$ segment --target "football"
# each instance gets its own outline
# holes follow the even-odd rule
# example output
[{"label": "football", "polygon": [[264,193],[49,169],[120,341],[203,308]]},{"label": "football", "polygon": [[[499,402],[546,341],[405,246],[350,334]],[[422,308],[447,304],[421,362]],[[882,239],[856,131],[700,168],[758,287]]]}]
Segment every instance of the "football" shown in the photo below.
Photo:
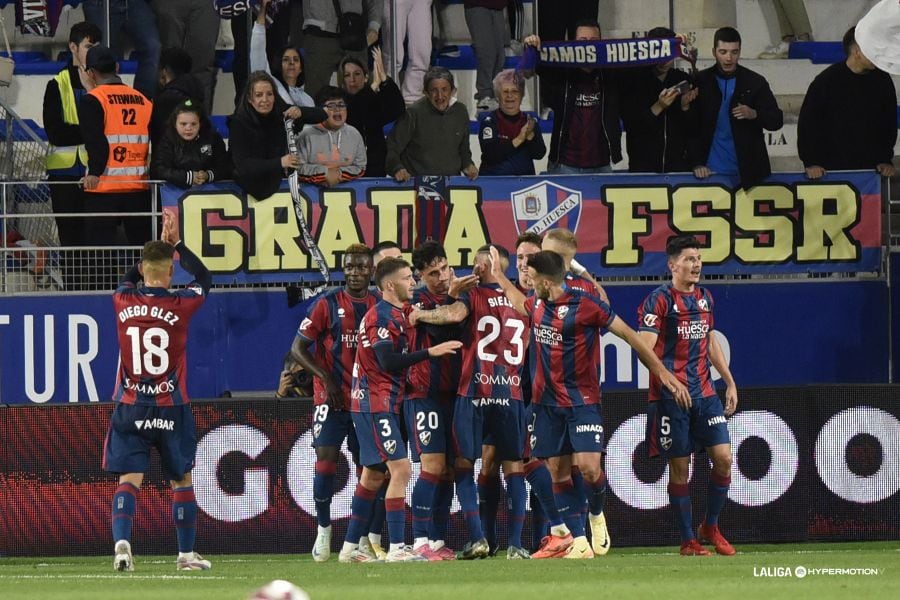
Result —
[{"label": "football", "polygon": [[304,591],[290,582],[285,580],[274,580],[259,589],[247,600],[310,600],[309,595]]}]

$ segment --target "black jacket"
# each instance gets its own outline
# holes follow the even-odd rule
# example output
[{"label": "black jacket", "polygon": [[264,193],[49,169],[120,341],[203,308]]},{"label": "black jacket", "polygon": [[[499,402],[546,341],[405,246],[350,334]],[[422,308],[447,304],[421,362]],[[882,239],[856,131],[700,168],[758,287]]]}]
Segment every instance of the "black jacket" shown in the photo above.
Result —
[{"label": "black jacket", "polygon": [[672,105],[657,116],[650,109],[657,101],[662,90],[683,81],[689,81],[689,76],[681,70],[670,69],[663,81],[659,80],[651,66],[626,71],[621,81],[621,102],[630,172],[649,172],[656,173],[686,171],[690,170],[687,159],[687,136],[690,122],[687,111],[682,111],[680,97],[676,97]]},{"label": "black jacket", "polygon": [[597,142],[607,144],[610,156],[611,164],[622,160],[619,102],[617,85],[613,73],[598,68],[586,73],[577,68],[539,68],[537,73],[541,78],[548,81],[551,94],[545,101],[554,111],[553,127],[548,158],[549,163],[558,163],[560,143],[567,135],[566,126],[576,100],[574,90],[578,77],[588,76],[596,78],[603,93],[601,108],[605,137]]},{"label": "black jacket", "polygon": [[816,77],[809,87],[799,115],[797,144],[799,156],[805,166],[821,166],[828,170],[849,169],[873,169],[879,164],[892,162],[897,135],[896,116],[897,97],[891,76],[879,70],[863,74],[854,74],[845,63],[838,63],[827,68]]},{"label": "black jacket", "polygon": [[[781,128],[783,124],[783,114],[777,103],[766,79],[762,76],[738,64],[736,74],[735,90],[729,110],[738,104],[744,104],[757,111],[757,118],[751,120],[729,117],[737,155],[741,186],[746,189],[758,184],[772,173],[763,129],[773,131]],[[722,97],[716,78],[717,68],[713,66],[700,72],[694,80],[699,92],[698,98],[692,103],[692,117],[694,121],[688,141],[688,159],[691,168],[707,165]]]},{"label": "black jacket", "polygon": [[155,144],[165,133],[169,117],[178,104],[189,99],[199,106],[203,107],[205,94],[202,86],[195,76],[187,74],[174,79],[158,92],[153,100],[153,111],[151,117],[150,129],[151,141]]},{"label": "black jacket", "polygon": [[191,141],[184,141],[171,126],[154,146],[151,157],[150,174],[151,179],[162,179],[184,189],[193,185],[193,171],[208,171],[211,175],[209,181],[217,181],[229,178],[231,169],[230,158],[227,153],[223,139],[207,120],[204,120],[197,138]]},{"label": "black jacket", "polygon": [[378,93],[374,92],[368,84],[354,95],[348,97],[348,115],[347,122],[358,130],[363,137],[367,152],[366,177],[382,177],[386,176],[385,161],[387,148],[383,130],[384,126],[398,119],[405,110],[405,103],[399,88],[392,80],[388,79],[382,84]]},{"label": "black jacket", "polygon": [[[257,199],[266,199],[277,191],[286,172],[281,165],[281,158],[289,152],[282,112],[287,109],[286,104],[276,95],[275,107],[268,115],[260,115],[244,97],[229,120],[229,146],[232,159],[232,172],[234,180],[248,193]],[[301,118],[294,121],[295,133],[304,124],[319,123],[327,118],[324,111],[318,108],[303,107]]]}]

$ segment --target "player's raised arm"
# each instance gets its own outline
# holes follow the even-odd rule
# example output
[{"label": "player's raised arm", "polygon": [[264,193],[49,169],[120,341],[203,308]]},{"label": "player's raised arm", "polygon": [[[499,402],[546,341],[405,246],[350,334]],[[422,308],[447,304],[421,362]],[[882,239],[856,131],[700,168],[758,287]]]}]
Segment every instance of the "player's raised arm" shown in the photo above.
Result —
[{"label": "player's raised arm", "polygon": [[160,239],[174,245],[179,254],[181,267],[187,272],[193,276],[195,281],[201,286],[204,295],[208,294],[212,284],[212,275],[202,262],[183,242],[180,237],[177,220],[171,210],[163,210],[163,231]]},{"label": "player's raised arm", "polygon": [[[678,405],[686,410],[691,407],[691,399],[687,389],[663,364],[646,342],[648,338],[640,336],[617,315],[607,328],[616,335],[626,341],[636,351],[641,362],[655,375],[659,378],[661,383],[673,394]],[[656,335],[649,332],[643,332],[650,336]]]},{"label": "player's raised arm", "polygon": [[735,412],[738,401],[738,395],[735,381],[731,373],[722,349],[713,330],[709,331],[709,357],[711,362],[726,383],[725,402],[724,411],[726,416],[730,416]]},{"label": "player's raised arm", "polygon": [[492,246],[490,250],[491,260],[491,273],[501,287],[504,293],[513,305],[517,312],[523,315],[528,315],[525,306],[526,296],[508,279],[503,270],[502,262],[498,250]]}]

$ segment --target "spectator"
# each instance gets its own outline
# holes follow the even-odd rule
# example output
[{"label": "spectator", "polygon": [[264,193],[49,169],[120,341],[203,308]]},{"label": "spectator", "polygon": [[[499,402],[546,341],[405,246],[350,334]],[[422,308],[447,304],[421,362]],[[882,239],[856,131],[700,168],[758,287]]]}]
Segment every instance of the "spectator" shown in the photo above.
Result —
[{"label": "spectator", "polygon": [[[124,84],[116,74],[118,69],[115,55],[108,47],[96,45],[88,50],[85,63],[88,73],[90,91],[82,99],[78,109],[79,122],[88,157],[87,171],[84,178],[85,211],[89,213],[149,213],[151,206],[150,190],[147,182],[149,161],[149,128],[152,106],[150,100],[138,91]],[[123,224],[127,241],[130,245],[141,245],[151,239],[151,217],[92,217],[86,220],[85,240],[93,245],[117,245],[117,224]],[[101,288],[115,286],[118,278],[111,260],[98,268]],[[118,138],[118,142],[112,148],[109,140]]]},{"label": "spectator", "polygon": [[182,48],[171,47],[163,50],[159,60],[159,90],[153,105],[151,120],[151,140],[154,144],[161,139],[173,110],[178,105],[188,100],[199,106],[204,106],[204,92],[200,81],[191,73],[192,65],[192,57]]},{"label": "spectator", "polygon": [[289,107],[277,95],[275,81],[266,72],[256,71],[250,75],[242,98],[229,121],[230,137],[229,141],[234,180],[248,193],[257,199],[265,199],[277,191],[288,169],[296,169],[300,163],[298,155],[289,153],[284,118],[294,119],[294,131],[303,124],[321,122],[327,118],[323,110],[311,107],[300,108],[295,106]]},{"label": "spectator", "polygon": [[804,0],[773,0],[779,27],[782,36],[779,42],[768,47],[759,55],[759,59],[782,59],[787,58],[791,42],[796,41],[809,41],[811,28],[809,18],[805,7]]},{"label": "spectator", "polygon": [[740,176],[740,186],[746,189],[755,186],[769,176],[771,169],[763,129],[773,131],[782,127],[783,115],[765,78],[757,73],[740,65],[741,39],[739,32],[732,27],[722,27],[714,33],[714,49],[715,65],[700,72],[695,79],[698,95],[693,107],[696,124],[691,130],[688,141],[688,158],[696,177],[703,179],[714,173]]},{"label": "spectator", "polygon": [[228,178],[230,174],[230,161],[222,138],[209,121],[202,107],[189,100],[175,107],[170,116],[168,125],[152,154],[150,174],[153,179],[162,179],[181,188],[186,188]]},{"label": "spectator", "polygon": [[[134,79],[134,88],[151,100],[154,98],[157,86],[157,63],[161,48],[156,22],[156,16],[146,0],[83,0],[82,6],[86,20],[101,29],[103,39],[108,40],[109,47],[115,49],[117,56],[123,56],[122,52],[124,48],[122,37],[122,31],[128,34],[135,48],[132,55],[138,63]],[[106,31],[106,6],[108,2],[110,31]]]},{"label": "spectator", "polygon": [[[689,171],[686,154],[686,142],[689,124],[688,111],[697,94],[696,90],[687,91],[691,88],[689,76],[684,72],[674,68],[674,61],[626,70],[623,74],[621,89],[622,118],[626,132],[626,141],[630,172],[651,172],[655,173]],[[676,36],[672,30],[664,27],[657,27],[646,33],[649,38],[671,38]],[[679,84],[684,86],[683,91],[679,88]]]},{"label": "spectator", "polygon": [[329,86],[321,90],[316,100],[325,110],[328,119],[303,131],[298,140],[300,161],[299,174],[304,181],[327,187],[332,187],[344,181],[348,181],[364,175],[366,167],[366,149],[362,136],[356,128],[346,123],[347,113],[346,93],[340,88]]},{"label": "spectator", "polygon": [[[549,172],[553,174],[604,173],[612,172],[612,163],[622,161],[617,90],[610,74],[600,69],[578,68],[538,69],[538,74],[546,81],[550,81],[550,95],[544,99],[554,111],[554,118],[549,155]],[[578,22],[575,31],[575,40],[584,41],[599,40],[601,35],[600,25],[595,21],[584,20]],[[524,44],[540,48],[540,38],[536,35],[525,37]]]},{"label": "spectator", "polygon": [[[597,22],[599,15],[599,0],[567,0],[564,11],[556,2],[545,0],[538,4],[537,33],[541,39],[552,41],[572,40],[576,38],[577,24],[583,21]],[[540,96],[543,108],[549,108],[548,100],[554,95],[553,86],[556,82],[541,76],[540,82]]]},{"label": "spectator", "polygon": [[347,92],[348,115],[347,122],[358,130],[363,137],[367,153],[366,177],[382,177],[386,176],[385,161],[387,151],[385,137],[383,131],[385,126],[399,118],[405,112],[405,104],[399,88],[393,80],[386,74],[380,49],[372,48],[373,68],[371,82],[368,81],[367,72],[364,64],[356,58],[347,55],[341,63],[340,68],[343,89]]},{"label": "spectator", "polygon": [[336,13],[334,0],[306,0],[303,5],[304,25],[303,34],[304,48],[309,66],[307,74],[307,92],[315,98],[322,87],[327,86],[345,54],[350,54],[363,62],[367,60],[366,49],[377,41],[382,20],[383,0],[337,0],[342,14],[353,13],[360,14],[367,24],[365,47],[349,50],[342,48],[337,32],[338,28],[338,14]]},{"label": "spectator", "polygon": [[[399,74],[406,57],[406,67],[402,82],[402,94],[406,104],[410,105],[420,99],[423,87],[424,76],[430,64],[432,48],[432,0],[384,0],[382,37],[385,50],[385,65],[391,69],[390,74]],[[392,3],[396,10],[393,21],[389,16]],[[390,28],[393,22],[397,30],[392,33]],[[404,40],[406,45],[404,52]]]},{"label": "spectator", "polygon": [[514,70],[509,69],[500,72],[494,79],[493,84],[494,93],[499,102],[499,109],[488,114],[481,120],[479,138],[482,160],[479,171],[481,175],[535,175],[534,161],[543,157],[546,152],[546,147],[535,119],[520,111],[525,88],[523,77]]},{"label": "spectator", "polygon": [[465,19],[471,37],[477,65],[475,101],[477,109],[483,111],[494,111],[498,109],[498,101],[494,98],[493,79],[503,68],[505,57],[505,47],[509,38],[504,10],[507,6],[507,0],[465,0]]},{"label": "spectator", "polygon": [[377,266],[380,261],[386,258],[402,258],[402,250],[396,242],[391,240],[384,240],[375,245],[372,250],[373,260],[373,266]]},{"label": "spectator", "polygon": [[280,57],[280,68],[271,69],[266,51],[266,8],[272,0],[262,0],[255,24],[252,31],[250,49],[250,67],[252,71],[264,71],[272,75],[276,83],[279,95],[287,104],[303,107],[316,106],[311,96],[305,92],[305,65],[302,55],[295,46],[287,46],[283,48]]},{"label": "spectator", "polygon": [[[43,123],[51,147],[46,159],[48,180],[59,185],[49,185],[53,213],[79,213],[84,211],[85,198],[83,189],[77,183],[85,175],[88,157],[79,123],[78,105],[91,86],[85,67],[86,55],[89,49],[102,41],[100,29],[96,25],[86,22],[80,22],[71,27],[68,44],[73,60],[47,84],[43,101]],[[60,246],[81,246],[85,244],[84,232],[85,220],[81,217],[56,217]],[[81,288],[81,263],[76,258],[76,251],[62,251],[60,260],[65,288],[70,290]]]},{"label": "spectator", "polygon": [[278,387],[275,393],[275,398],[291,398],[300,397],[309,398],[313,396],[313,376],[297,361],[289,351],[283,360],[283,369],[280,374]]},{"label": "spectator", "polygon": [[397,122],[387,138],[386,170],[397,182],[404,182],[415,176],[426,175],[457,175],[461,172],[474,181],[479,171],[472,161],[469,143],[469,122],[467,110],[463,104],[455,101],[454,95],[456,90],[453,75],[444,67],[431,67],[425,75],[424,82],[426,96],[413,104]]},{"label": "spectator", "polygon": [[190,72],[199,83],[202,91],[201,102],[207,112],[211,111],[215,87],[217,70],[215,53],[220,23],[219,17],[211,0],[152,0],[152,6],[156,15],[160,41],[163,48],[182,48],[191,59],[192,68]]},{"label": "spectator", "polygon": [[876,169],[882,176],[891,177],[896,173],[893,163],[894,149],[897,138],[896,115],[897,97],[891,76],[877,68],[862,52],[855,38],[855,26],[844,34],[843,45],[847,57],[846,61],[832,65],[820,73],[810,85],[801,108],[798,125],[798,153],[809,179],[821,178],[829,170]]}]

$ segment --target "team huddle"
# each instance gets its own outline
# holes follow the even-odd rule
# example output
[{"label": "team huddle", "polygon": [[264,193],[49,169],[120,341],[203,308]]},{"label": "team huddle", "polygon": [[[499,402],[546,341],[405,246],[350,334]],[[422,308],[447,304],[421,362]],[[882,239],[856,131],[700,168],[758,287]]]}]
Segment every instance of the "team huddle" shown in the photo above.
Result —
[{"label": "team huddle", "polygon": [[[701,264],[698,241],[689,235],[671,239],[667,251],[674,280],[654,291],[639,309],[639,333],[613,312],[605,290],[574,261],[578,242],[569,230],[554,229],[543,238],[527,232],[516,240],[517,281],[507,279],[510,256],[503,247],[487,245],[476,250],[471,275],[454,278],[442,245],[428,240],[413,250],[411,266],[395,244],[347,247],[344,256],[345,287],[324,293],[310,308],[295,337],[291,355],[314,376],[314,445],[317,457],[313,483],[319,531],[312,552],[315,561],[329,560],[332,546],[330,507],[339,450],[345,439],[361,472],[352,502],[350,523],[338,557],[341,562],[389,562],[486,558],[497,551],[496,508],[502,470],[509,502],[507,559],[588,558],[608,553],[611,544],[603,511],[608,486],[602,465],[605,443],[600,397],[600,329],[606,329],[628,342],[652,373],[647,438],[651,454],[667,457],[670,467],[669,491],[682,539],[682,555],[710,554],[699,542],[707,539],[721,555],[735,553],[716,525],[730,482],[731,453],[725,415],[734,412],[737,401],[736,387],[713,331],[713,300],[708,291],[698,286]],[[706,516],[697,536],[693,532],[687,480],[691,453],[705,448],[713,463]],[[468,542],[457,553],[446,546],[447,528],[454,489],[466,524]],[[545,533],[532,554],[522,539],[527,503],[525,480],[532,486],[532,513],[540,516],[535,529]],[[411,476],[410,460],[421,463],[421,474],[412,486],[412,545],[406,545],[406,492]],[[727,384],[724,407],[712,386],[710,365],[717,369]],[[387,521],[388,547],[383,549],[380,534]],[[483,467],[475,480],[474,464],[481,457]],[[373,274],[377,290],[368,287]]]},{"label": "team huddle", "polygon": [[[737,389],[714,331],[712,295],[698,284],[702,265],[699,242],[691,236],[673,237],[666,246],[672,281],[654,290],[638,310],[638,332],[613,311],[605,289],[576,262],[577,240],[568,229],[552,229],[543,238],[527,231],[516,240],[516,281],[507,278],[511,255],[501,246],[487,245],[476,250],[470,276],[454,277],[442,245],[428,240],[414,249],[410,266],[395,243],[349,246],[343,255],[344,286],[325,292],[313,301],[295,336],[290,356],[313,376],[315,472],[313,486],[318,532],[311,555],[317,563],[330,559],[332,543],[331,507],[340,449],[345,439],[358,467],[359,482],[353,495],[350,518],[339,562],[402,562],[482,559],[497,553],[497,507],[503,471],[508,499],[507,559],[591,558],[608,553],[611,543],[603,511],[608,489],[603,463],[605,440],[600,392],[601,328],[625,340],[651,372],[646,440],[651,453],[668,459],[669,495],[682,541],[681,555],[709,555],[700,541],[709,541],[720,555],[736,552],[719,531],[718,519],[730,485],[731,449],[725,417],[737,408]],[[191,478],[197,442],[185,379],[187,326],[211,287],[211,274],[180,240],[174,216],[165,213],[162,240],[146,243],[142,262],[129,272],[115,295],[121,359],[113,413],[104,449],[104,468],[120,476],[112,507],[115,569],[133,571],[131,533],[139,489],[149,465],[149,451],[156,446],[173,489],[173,514],[179,546],[178,570],[206,570],[212,565],[193,550],[198,510]],[[705,449],[712,463],[706,513],[697,535],[693,530],[688,478],[691,454]],[[445,544],[454,490],[462,510],[469,540],[457,553]],[[197,280],[181,291],[170,292],[174,253]],[[412,490],[412,545],[406,545],[406,495],[413,460],[422,466]],[[530,484],[536,543],[526,544],[522,538],[528,500],[525,482]],[[726,385],[724,407],[712,384],[711,366],[718,371]],[[384,548],[380,537],[386,521],[389,540]],[[482,470],[475,478],[474,467],[480,457]]]}]

